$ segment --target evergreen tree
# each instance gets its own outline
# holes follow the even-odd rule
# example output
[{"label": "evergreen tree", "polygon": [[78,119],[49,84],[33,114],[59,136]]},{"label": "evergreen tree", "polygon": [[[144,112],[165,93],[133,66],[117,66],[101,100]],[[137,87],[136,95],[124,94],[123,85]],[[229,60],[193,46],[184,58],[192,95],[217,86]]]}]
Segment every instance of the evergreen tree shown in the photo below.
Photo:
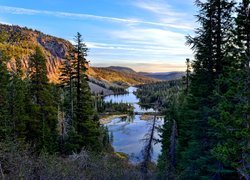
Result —
[{"label": "evergreen tree", "polygon": [[26,104],[29,100],[28,101],[27,90],[27,84],[26,82],[22,80],[23,74],[24,75],[21,68],[21,63],[20,59],[16,59],[16,67],[11,73],[11,77],[8,86],[8,91],[7,95],[8,101],[7,108],[8,106],[8,116],[11,121],[12,127],[11,137],[15,140],[22,141],[24,141],[26,137],[26,124],[29,118],[28,113],[26,110]]},{"label": "evergreen tree", "polygon": [[74,111],[74,104],[75,100],[74,95],[75,95],[74,90],[74,82],[73,84],[74,77],[74,73],[73,62],[75,61],[75,57],[74,50],[69,49],[69,54],[64,61],[61,68],[60,67],[61,72],[60,77],[60,84],[63,90],[63,110],[66,114],[66,117],[65,117],[68,124],[72,124],[73,123]]},{"label": "evergreen tree", "polygon": [[3,52],[0,52],[0,139],[2,140],[6,140],[6,138],[10,136],[11,127],[10,122],[8,118],[7,101],[7,87],[9,79],[9,75],[7,69],[7,64],[6,66],[7,60],[7,58]]},{"label": "evergreen tree", "polygon": [[189,178],[220,178],[221,164],[212,156],[211,151],[215,143],[216,139],[213,134],[214,130],[208,122],[209,118],[217,115],[213,108],[216,104],[216,100],[213,95],[216,81],[223,72],[223,67],[229,63],[225,56],[227,50],[226,46],[231,39],[231,30],[233,26],[232,22],[232,14],[234,3],[227,0],[209,0],[205,2],[196,1],[197,6],[200,8],[200,12],[197,17],[201,27],[196,30],[197,37],[188,37],[187,43],[191,45],[195,53],[195,60],[192,65],[193,73],[191,76],[191,81],[189,93],[187,97],[186,104],[183,104],[182,110],[180,116],[184,119],[179,119],[179,129],[180,127],[178,152],[179,156],[178,161],[178,169],[182,177]]},{"label": "evergreen tree", "polygon": [[65,62],[62,73],[61,77],[63,85],[65,101],[64,106],[66,114],[66,118],[70,119],[68,126],[67,139],[65,145],[65,152],[70,154],[73,150],[79,152],[83,147],[92,149],[97,151],[101,149],[102,145],[101,134],[102,130],[100,128],[98,123],[93,121],[94,115],[94,108],[90,90],[88,83],[87,69],[88,63],[86,59],[88,49],[83,42],[81,34],[77,33],[75,40],[76,44],[73,50],[71,50],[70,55]]},{"label": "evergreen tree", "polygon": [[185,76],[186,82],[186,93],[188,93],[189,89],[190,79],[191,67],[190,60],[188,57],[186,60],[187,69],[186,70],[186,78]]},{"label": "evergreen tree", "polygon": [[29,64],[30,72],[30,95],[32,99],[32,103],[30,108],[31,112],[31,120],[28,124],[28,140],[32,142],[37,148],[37,150],[44,150],[51,153],[56,151],[57,145],[57,106],[51,93],[51,88],[48,81],[47,75],[46,60],[41,49],[37,46],[35,52],[30,58],[30,66]]},{"label": "evergreen tree", "polygon": [[88,83],[87,71],[87,67],[88,63],[86,59],[88,49],[84,43],[83,42],[82,37],[80,33],[77,33],[76,38],[75,52],[76,54],[76,60],[73,66],[76,70],[76,77],[75,75],[76,81],[76,105],[75,109],[76,113],[76,120],[75,127],[76,131],[79,136],[79,143],[80,147],[88,147],[93,149],[94,150],[100,150],[100,142],[99,138],[100,134],[100,130],[97,123],[94,122],[92,118],[93,118],[94,109],[90,90]]},{"label": "evergreen tree", "polygon": [[250,108],[249,104],[250,100],[250,68],[249,70],[250,55],[250,0],[242,0],[238,9],[238,16],[236,19],[237,26],[235,31],[234,46],[231,48],[232,52],[228,54],[228,58],[232,61],[230,66],[225,67],[225,73],[218,79],[216,94],[219,100],[220,100],[216,108],[219,114],[218,118],[214,118],[209,122],[217,129],[216,134],[218,139],[217,146],[212,150],[215,157],[221,161],[227,166],[231,167],[240,174],[243,178],[248,179],[250,178],[250,141],[249,116]]}]

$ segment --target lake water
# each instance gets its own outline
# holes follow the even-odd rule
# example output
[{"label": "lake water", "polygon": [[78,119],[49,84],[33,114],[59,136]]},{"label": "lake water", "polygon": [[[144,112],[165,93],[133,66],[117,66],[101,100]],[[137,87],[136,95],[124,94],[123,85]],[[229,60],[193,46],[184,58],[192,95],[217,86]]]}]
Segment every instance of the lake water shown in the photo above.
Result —
[{"label": "lake water", "polygon": [[[145,143],[144,139],[146,134],[148,133],[150,128],[152,127],[153,119],[145,121],[146,120],[141,120],[141,115],[135,115],[135,116],[124,118],[116,118],[106,125],[108,127],[109,131],[113,136],[113,142],[112,144],[116,152],[121,152],[125,153],[129,155],[129,160],[134,163],[138,163],[142,161],[142,151]],[[127,89],[129,93],[124,95],[113,95],[105,97],[104,101],[108,102],[110,101],[120,103],[118,102],[129,103],[134,106],[134,111],[142,113],[149,112],[154,112],[153,108],[148,110],[141,108],[138,104],[139,100],[133,93],[138,89],[134,87],[131,87]],[[158,143],[153,146],[152,161],[156,162],[161,151],[161,145],[162,144]],[[163,126],[163,118],[158,118],[156,121],[157,126]],[[155,132],[155,138],[160,139],[158,132]]]}]

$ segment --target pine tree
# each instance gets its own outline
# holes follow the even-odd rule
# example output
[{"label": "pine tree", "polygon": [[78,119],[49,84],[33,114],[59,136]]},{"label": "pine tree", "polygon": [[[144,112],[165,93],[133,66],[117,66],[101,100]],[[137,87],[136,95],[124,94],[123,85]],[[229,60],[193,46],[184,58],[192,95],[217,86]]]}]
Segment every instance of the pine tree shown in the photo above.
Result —
[{"label": "pine tree", "polygon": [[249,69],[250,56],[250,0],[243,0],[240,5],[237,11],[239,16],[236,19],[236,27],[233,46],[230,50],[232,52],[228,54],[228,58],[232,61],[230,66],[225,67],[226,71],[218,80],[216,94],[220,101],[216,107],[219,114],[219,117],[211,119],[211,124],[216,128],[216,132],[218,139],[217,145],[213,150],[214,156],[228,166],[231,167],[240,174],[243,178],[248,179],[250,178],[250,145],[249,116],[250,108],[249,104],[250,100],[250,67]]},{"label": "pine tree", "polygon": [[74,49],[70,49],[67,56],[66,57],[62,64],[62,68],[61,66],[60,71],[61,72],[59,80],[60,80],[60,85],[62,92],[61,98],[61,102],[59,107],[59,111],[63,114],[61,121],[61,130],[60,135],[61,133],[60,149],[61,153],[65,154],[69,154],[73,151],[76,151],[78,148],[73,141],[75,134],[76,133],[74,129],[73,122],[75,116],[74,112],[75,96],[75,88],[73,80],[74,74],[73,61],[75,61],[75,58]]},{"label": "pine tree", "polygon": [[168,92],[168,105],[165,113],[166,115],[164,120],[164,124],[161,130],[162,131],[161,133],[162,151],[158,161],[159,177],[162,179],[174,179],[176,174],[177,156],[177,151],[176,153],[177,148],[178,127],[177,122],[179,114],[180,108],[180,102],[183,103],[183,95],[180,95],[180,93],[187,94],[186,87],[182,87],[185,91],[185,93],[183,93],[183,92],[182,88],[176,85],[176,87],[173,87],[174,90]]},{"label": "pine tree", "polygon": [[188,93],[189,89],[190,80],[191,66],[190,60],[188,57],[186,60],[187,69],[186,70],[186,78],[185,76],[186,80],[186,93]]},{"label": "pine tree", "polygon": [[26,103],[28,102],[27,91],[27,83],[24,83],[26,82],[22,80],[23,75],[24,75],[21,68],[21,63],[20,59],[16,59],[16,67],[11,73],[11,77],[8,86],[8,91],[7,95],[8,101],[7,108],[8,106],[8,117],[9,117],[11,121],[12,127],[11,137],[15,140],[22,141],[23,143],[26,138],[26,124],[29,118],[26,109]]},{"label": "pine tree", "polygon": [[179,119],[179,145],[178,152],[179,156],[178,161],[178,169],[184,178],[189,178],[215,178],[220,177],[221,165],[212,155],[210,151],[214,146],[216,139],[213,134],[213,129],[208,122],[210,117],[216,116],[216,113],[213,108],[216,103],[213,93],[215,89],[216,80],[218,79],[223,72],[223,67],[229,63],[225,56],[227,49],[225,48],[227,43],[231,40],[231,30],[233,26],[232,22],[232,12],[234,3],[226,0],[209,0],[205,2],[196,1],[197,6],[200,8],[200,12],[197,17],[201,27],[196,30],[196,37],[188,37],[187,43],[191,45],[195,53],[195,59],[192,64],[193,72],[191,76],[191,81],[189,93],[186,100],[186,104],[183,104],[182,110],[180,116],[184,119]]},{"label": "pine tree", "polygon": [[48,81],[47,75],[46,60],[41,49],[37,46],[35,52],[30,58],[30,63],[29,67],[30,69],[30,95],[32,99],[31,109],[31,120],[28,124],[28,140],[32,142],[37,148],[38,151],[43,150],[51,153],[56,151],[57,145],[57,115],[57,106],[54,101],[51,92],[51,88]]},{"label": "pine tree", "polygon": [[70,117],[71,121],[68,125],[67,139],[65,145],[65,149],[66,153],[72,153],[73,150],[79,152],[83,147],[92,149],[96,151],[101,150],[102,145],[101,134],[102,130],[100,128],[98,123],[93,121],[94,113],[94,108],[90,90],[88,83],[87,69],[88,63],[86,59],[88,49],[83,42],[81,34],[77,33],[75,40],[76,44],[70,55],[67,59],[64,65],[61,78],[63,83],[64,83],[65,103],[64,105],[66,114]]},{"label": "pine tree", "polygon": [[82,37],[80,33],[77,33],[76,38],[75,52],[77,57],[74,66],[76,70],[76,97],[77,95],[76,102],[76,120],[75,127],[76,131],[79,136],[80,140],[79,138],[80,147],[88,147],[98,151],[99,149],[100,151],[100,139],[99,141],[100,131],[97,123],[94,122],[92,118],[93,118],[94,109],[90,90],[87,80],[88,80],[87,74],[87,67],[88,63],[86,59],[88,49],[84,43],[83,42]]},{"label": "pine tree", "polygon": [[73,123],[74,111],[74,101],[75,103],[74,96],[74,82],[73,84],[74,77],[74,73],[75,69],[73,68],[73,64],[75,60],[75,57],[74,50],[69,49],[69,54],[64,61],[61,68],[60,67],[61,72],[60,77],[60,84],[63,90],[64,95],[63,93],[64,100],[63,98],[64,108],[63,110],[66,114],[66,119],[67,123],[71,124]]},{"label": "pine tree", "polygon": [[9,79],[9,75],[7,70],[7,66],[6,64],[8,59],[3,52],[0,52],[0,139],[2,140],[6,140],[10,135],[11,128],[10,121],[8,117],[7,102],[7,87]]}]

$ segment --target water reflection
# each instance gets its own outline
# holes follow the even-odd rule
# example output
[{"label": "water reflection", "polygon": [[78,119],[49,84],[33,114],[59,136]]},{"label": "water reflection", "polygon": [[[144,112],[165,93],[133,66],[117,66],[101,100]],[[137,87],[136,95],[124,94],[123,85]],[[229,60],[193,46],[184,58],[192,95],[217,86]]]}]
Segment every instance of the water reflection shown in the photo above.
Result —
[{"label": "water reflection", "polygon": [[[152,119],[147,121],[141,120],[141,115],[135,115],[131,116],[113,119],[110,123],[106,124],[109,130],[112,135],[112,140],[113,138],[112,144],[116,152],[122,152],[128,154],[131,162],[137,163],[142,161],[142,150],[144,146],[144,140],[145,136],[152,125],[153,121],[153,116]],[[139,99],[135,96],[133,92],[137,90],[137,88],[131,87],[128,89],[129,93],[124,95],[113,96],[107,96],[104,100],[107,102],[111,101],[117,103],[121,102],[126,103],[130,103],[135,107],[134,111],[142,113],[148,112],[152,112],[155,110],[151,109],[147,110],[142,108],[138,105]],[[162,144],[158,143],[153,145],[153,149],[152,160],[156,162],[161,151],[161,145]],[[155,121],[158,127],[163,125],[163,118],[159,118]],[[155,138],[160,139],[158,132],[155,132]]]},{"label": "water reflection", "polygon": [[[116,152],[123,152],[129,155],[130,160],[135,163],[142,161],[142,154],[141,152],[144,146],[144,142],[143,140],[148,132],[148,131],[152,125],[152,121],[145,121],[140,119],[140,115],[137,115],[132,118],[127,118],[124,122],[124,118],[117,118],[115,119],[111,122],[106,125],[108,128],[111,133],[112,131],[113,137],[113,144],[112,144]],[[161,149],[161,145],[162,144],[158,143],[153,146],[154,151],[153,152],[152,159],[153,161],[157,161],[158,156],[160,153]],[[164,119],[160,118],[156,120],[158,128],[159,127],[163,124],[163,120]],[[158,140],[160,138],[157,132],[155,132],[155,136]],[[132,121],[130,120],[133,119]]]}]

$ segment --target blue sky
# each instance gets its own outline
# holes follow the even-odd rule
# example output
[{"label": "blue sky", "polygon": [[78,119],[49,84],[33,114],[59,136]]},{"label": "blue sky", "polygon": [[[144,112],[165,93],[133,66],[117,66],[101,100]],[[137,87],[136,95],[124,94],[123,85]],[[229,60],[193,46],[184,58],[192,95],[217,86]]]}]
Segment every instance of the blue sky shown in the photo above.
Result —
[{"label": "blue sky", "polygon": [[0,22],[3,23],[19,25],[39,30],[45,33],[66,39],[72,41],[76,32],[80,32],[83,36],[86,43],[90,50],[88,59],[90,60],[92,66],[104,66],[117,65],[130,67],[138,71],[157,72],[184,70],[186,58],[192,58],[192,52],[188,46],[185,46],[185,36],[189,34],[193,34],[194,27],[196,27],[194,15],[196,14],[196,9],[193,4],[193,0],[42,0],[38,1],[30,0],[0,0]]}]

